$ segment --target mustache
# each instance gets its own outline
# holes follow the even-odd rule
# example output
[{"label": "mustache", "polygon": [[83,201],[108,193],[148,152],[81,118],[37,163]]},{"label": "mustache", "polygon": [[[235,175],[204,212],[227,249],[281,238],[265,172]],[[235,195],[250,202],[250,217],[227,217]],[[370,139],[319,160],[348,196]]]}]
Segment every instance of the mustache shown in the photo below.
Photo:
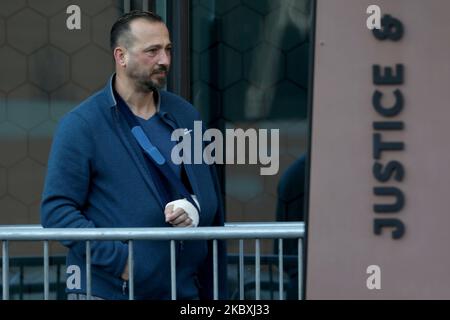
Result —
[{"label": "mustache", "polygon": [[158,68],[153,71],[153,73],[160,73],[164,72],[167,73],[168,71],[168,67],[164,66],[162,66]]}]

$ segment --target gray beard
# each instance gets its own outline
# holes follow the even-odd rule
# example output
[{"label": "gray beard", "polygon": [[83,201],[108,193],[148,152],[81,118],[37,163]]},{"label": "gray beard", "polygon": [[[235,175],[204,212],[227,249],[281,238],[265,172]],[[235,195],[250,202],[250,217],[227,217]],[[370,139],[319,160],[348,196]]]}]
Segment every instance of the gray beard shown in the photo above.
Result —
[{"label": "gray beard", "polygon": [[160,87],[160,86],[151,81],[146,81],[144,82],[140,82],[139,85],[140,89],[145,92],[150,92],[155,91],[161,88]]},{"label": "gray beard", "polygon": [[137,80],[137,87],[139,91],[144,92],[151,92],[160,90],[165,87],[166,81],[161,82],[161,84],[156,83],[153,81],[145,80],[147,81],[141,81]]},{"label": "gray beard", "polygon": [[143,92],[149,92],[158,90],[163,89],[166,84],[167,77],[160,82],[159,83],[148,79],[142,80],[135,78],[138,89]]}]

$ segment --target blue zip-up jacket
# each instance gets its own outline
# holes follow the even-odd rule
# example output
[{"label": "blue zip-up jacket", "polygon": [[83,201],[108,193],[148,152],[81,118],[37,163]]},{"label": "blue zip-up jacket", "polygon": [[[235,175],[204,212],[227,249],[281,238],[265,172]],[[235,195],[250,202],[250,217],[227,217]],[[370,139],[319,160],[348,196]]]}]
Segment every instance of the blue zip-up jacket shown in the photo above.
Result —
[{"label": "blue zip-up jacket", "polygon": [[[105,88],[89,98],[62,118],[54,138],[50,154],[41,208],[41,223],[45,228],[168,227],[164,215],[164,205],[160,198],[141,150],[118,108],[113,92],[113,75]],[[134,286],[136,299],[170,299],[170,245],[168,241],[134,241]],[[212,299],[212,247],[209,241],[185,241],[177,246],[177,299]],[[128,283],[120,279],[128,258],[128,244],[121,241],[91,241],[92,280],[92,295],[107,299],[128,299]],[[188,178],[201,207],[199,226],[223,226],[224,216],[220,190],[215,167],[204,164],[184,164]],[[200,120],[197,110],[184,99],[165,91],[160,91],[160,115],[180,128],[193,129],[194,121]],[[61,241],[68,249],[67,266],[79,266],[82,286],[71,285],[66,291],[72,293],[86,293],[85,241]],[[225,244],[219,240],[219,292],[221,298],[226,298],[226,273]]]}]

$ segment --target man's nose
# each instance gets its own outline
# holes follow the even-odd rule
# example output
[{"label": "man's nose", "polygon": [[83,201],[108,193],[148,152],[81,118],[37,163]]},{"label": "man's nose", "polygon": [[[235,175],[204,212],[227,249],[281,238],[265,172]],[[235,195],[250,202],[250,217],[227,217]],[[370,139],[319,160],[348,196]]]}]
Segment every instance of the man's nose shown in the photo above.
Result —
[{"label": "man's nose", "polygon": [[159,59],[158,64],[160,65],[169,66],[170,64],[170,53],[165,52],[167,51],[162,50]]}]

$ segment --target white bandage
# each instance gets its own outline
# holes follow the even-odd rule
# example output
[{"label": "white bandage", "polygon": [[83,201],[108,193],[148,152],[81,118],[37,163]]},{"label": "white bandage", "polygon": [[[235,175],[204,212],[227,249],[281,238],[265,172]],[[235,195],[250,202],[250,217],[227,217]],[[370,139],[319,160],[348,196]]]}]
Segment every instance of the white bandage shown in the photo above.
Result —
[{"label": "white bandage", "polygon": [[[184,198],[167,203],[165,207],[166,208],[171,205],[173,205],[173,211],[174,211],[178,208],[182,208],[186,213],[191,220],[192,220],[192,225],[191,223],[190,227],[197,227],[199,222],[199,213],[194,205],[185,198]],[[200,206],[196,196],[192,194],[192,197],[199,209],[200,209]]]}]

